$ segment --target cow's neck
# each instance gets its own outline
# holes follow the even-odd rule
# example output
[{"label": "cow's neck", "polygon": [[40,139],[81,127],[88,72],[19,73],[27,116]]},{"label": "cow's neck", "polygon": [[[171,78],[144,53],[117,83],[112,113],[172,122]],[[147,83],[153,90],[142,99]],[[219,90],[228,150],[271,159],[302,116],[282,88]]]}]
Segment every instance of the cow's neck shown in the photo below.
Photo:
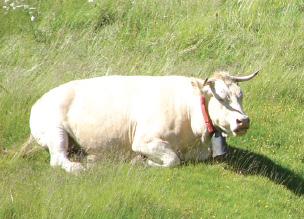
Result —
[{"label": "cow's neck", "polygon": [[[190,101],[191,99],[189,106],[189,117],[191,122],[191,126],[193,133],[195,137],[200,137],[202,142],[206,142],[211,139],[209,138],[211,137],[208,131],[202,111],[201,96],[202,95],[194,95],[193,98],[189,99]],[[206,98],[206,108],[207,106],[209,101],[210,100]]]},{"label": "cow's neck", "polygon": [[206,98],[203,94],[200,99],[201,99],[201,109],[204,120],[208,133],[211,135],[215,132],[215,129],[209,115],[207,103]]}]

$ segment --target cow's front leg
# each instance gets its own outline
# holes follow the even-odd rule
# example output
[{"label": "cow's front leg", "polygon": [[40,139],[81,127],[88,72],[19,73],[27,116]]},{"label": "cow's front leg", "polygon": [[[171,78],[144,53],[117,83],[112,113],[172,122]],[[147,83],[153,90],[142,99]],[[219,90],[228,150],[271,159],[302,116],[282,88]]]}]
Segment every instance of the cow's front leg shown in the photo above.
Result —
[{"label": "cow's front leg", "polygon": [[142,154],[147,157],[147,163],[149,166],[160,167],[172,167],[176,166],[180,164],[180,160],[176,153],[172,150],[169,143],[160,139],[154,139],[147,142],[148,141],[138,141],[132,145],[132,150],[135,152]]}]

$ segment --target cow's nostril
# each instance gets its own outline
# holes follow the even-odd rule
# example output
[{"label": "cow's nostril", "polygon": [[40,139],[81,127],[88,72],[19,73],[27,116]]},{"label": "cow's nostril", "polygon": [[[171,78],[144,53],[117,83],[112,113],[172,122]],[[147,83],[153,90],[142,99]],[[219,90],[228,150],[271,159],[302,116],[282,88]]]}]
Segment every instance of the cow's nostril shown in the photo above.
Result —
[{"label": "cow's nostril", "polygon": [[242,124],[243,123],[242,120],[236,119],[237,124]]},{"label": "cow's nostril", "polygon": [[246,127],[249,126],[250,122],[250,120],[247,116],[246,118],[240,119],[236,119],[236,121],[237,125]]}]

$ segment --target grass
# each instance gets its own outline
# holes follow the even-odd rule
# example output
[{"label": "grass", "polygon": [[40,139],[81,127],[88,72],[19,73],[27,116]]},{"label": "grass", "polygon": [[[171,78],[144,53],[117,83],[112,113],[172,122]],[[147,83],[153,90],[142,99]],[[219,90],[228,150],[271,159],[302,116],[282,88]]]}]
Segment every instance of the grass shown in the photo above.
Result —
[{"label": "grass", "polygon": [[[304,1],[263,0],[247,1],[200,1],[196,0],[182,1],[141,1],[109,0],[89,2],[77,0],[73,1],[25,1],[32,9],[0,9],[0,218],[196,218],[267,218],[271,217],[290,218],[301,218],[304,214],[304,147],[304,115],[303,111],[304,95],[304,51]],[[68,175],[61,170],[50,168],[48,154],[42,151],[29,158],[12,160],[10,154],[17,150],[29,134],[28,119],[31,106],[42,94],[51,88],[70,80],[97,76],[117,74],[134,75],[185,75],[205,78],[217,69],[226,69],[237,74],[245,74],[253,71],[262,67],[261,75],[249,83],[241,84],[245,94],[244,106],[252,121],[252,127],[246,136],[239,138],[230,138],[229,143],[233,149],[229,159],[222,163],[189,164],[173,169],[160,169],[133,167],[127,162],[108,159],[103,160],[93,169],[79,176]],[[31,21],[31,15],[36,19]]]},{"label": "grass", "polygon": [[245,176],[229,169],[225,169],[226,165],[222,164],[210,165],[206,164],[188,165],[173,169],[160,169],[133,167],[128,164],[120,162],[104,161],[95,168],[79,176],[68,176],[62,171],[55,171],[48,168],[47,159],[39,159],[39,161],[18,161],[8,164],[9,169],[2,168],[1,175],[6,179],[1,188],[8,193],[6,199],[2,200],[4,210],[0,214],[4,217],[29,218],[122,218],[126,217],[133,218],[163,218],[190,217],[194,218],[219,217],[263,217],[267,218],[279,213],[281,218],[300,218],[302,211],[295,200],[295,196],[282,186],[275,184],[266,178],[258,176]]}]

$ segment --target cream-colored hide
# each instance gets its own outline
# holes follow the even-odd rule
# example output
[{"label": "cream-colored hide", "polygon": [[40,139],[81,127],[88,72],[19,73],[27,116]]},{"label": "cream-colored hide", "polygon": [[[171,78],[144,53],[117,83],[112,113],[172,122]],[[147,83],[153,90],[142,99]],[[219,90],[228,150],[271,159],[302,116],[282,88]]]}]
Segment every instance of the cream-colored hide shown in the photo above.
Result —
[{"label": "cream-colored hide", "polygon": [[80,163],[72,162],[67,158],[68,136],[72,138],[89,153],[93,153],[102,148],[117,147],[125,148],[146,156],[148,164],[152,166],[170,167],[178,165],[181,160],[206,160],[209,155],[210,137],[207,132],[202,114],[200,102],[200,96],[205,94],[208,98],[210,115],[216,127],[229,134],[243,134],[249,126],[242,124],[248,118],[243,112],[241,104],[241,90],[232,80],[226,79],[230,77],[225,73],[220,73],[206,83],[198,79],[179,76],[107,76],[69,82],[51,90],[39,99],[32,108],[30,119],[31,134],[40,145],[49,149],[51,166],[60,166],[68,172],[79,171],[84,168]]}]

